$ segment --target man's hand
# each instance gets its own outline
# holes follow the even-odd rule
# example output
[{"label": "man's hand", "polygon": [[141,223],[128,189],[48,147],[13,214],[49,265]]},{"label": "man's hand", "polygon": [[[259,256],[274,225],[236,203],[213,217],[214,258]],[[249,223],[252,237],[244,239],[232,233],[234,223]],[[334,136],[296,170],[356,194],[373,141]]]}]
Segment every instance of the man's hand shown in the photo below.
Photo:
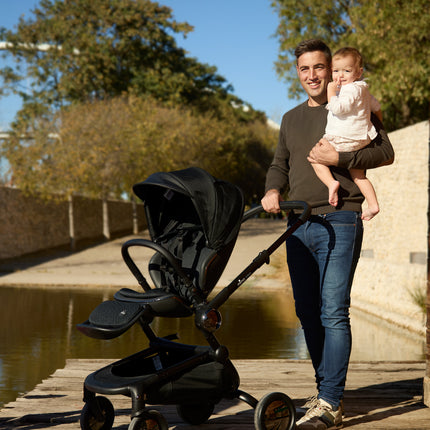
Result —
[{"label": "man's hand", "polygon": [[339,156],[337,152],[334,148],[326,139],[322,138],[312,149],[309,154],[307,158],[310,163],[315,163],[322,164],[328,166],[337,166],[339,161]]},{"label": "man's hand", "polygon": [[279,213],[280,209],[279,202],[283,200],[278,190],[274,189],[272,189],[267,191],[264,197],[262,198],[261,203],[262,206],[265,211],[271,213]]}]

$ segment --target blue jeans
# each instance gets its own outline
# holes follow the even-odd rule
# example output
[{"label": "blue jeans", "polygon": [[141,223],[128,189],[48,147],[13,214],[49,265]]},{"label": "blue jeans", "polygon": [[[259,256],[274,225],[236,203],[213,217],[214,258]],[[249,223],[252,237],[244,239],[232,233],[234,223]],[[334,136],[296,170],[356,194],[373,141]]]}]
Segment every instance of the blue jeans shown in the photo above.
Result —
[{"label": "blue jeans", "polygon": [[362,221],[358,212],[341,211],[322,215],[314,215],[286,240],[287,260],[294,293],[296,312],[303,328],[306,342],[315,372],[319,396],[337,408],[343,396],[351,348],[351,332],[349,316],[350,292],[354,273],[361,250],[363,231]]}]

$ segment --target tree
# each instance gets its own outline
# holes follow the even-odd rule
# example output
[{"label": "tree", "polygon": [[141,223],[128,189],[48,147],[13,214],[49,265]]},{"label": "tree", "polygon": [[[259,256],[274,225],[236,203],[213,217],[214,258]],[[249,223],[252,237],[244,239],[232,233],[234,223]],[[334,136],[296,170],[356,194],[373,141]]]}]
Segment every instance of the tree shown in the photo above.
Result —
[{"label": "tree", "polygon": [[[17,67],[0,70],[5,86],[23,98],[23,109],[17,117],[18,122],[25,122],[72,103],[107,99],[124,93],[151,96],[170,103],[189,103],[207,110],[217,98],[225,99],[231,89],[222,76],[218,75],[215,67],[201,64],[195,59],[187,57],[184,50],[177,46],[173,35],[180,33],[184,35],[193,30],[191,25],[174,21],[171,9],[149,0],[41,0],[39,6],[32,11],[33,16],[26,20],[21,18],[15,31],[0,30],[1,38],[9,43],[10,49],[5,55],[13,55]],[[31,82],[31,93],[21,90],[17,83],[29,77]]]},{"label": "tree", "polygon": [[14,134],[3,143],[2,153],[9,161],[15,179],[13,183],[29,193],[37,192],[43,196],[62,194],[59,198],[63,198],[80,193],[92,197],[120,197],[123,189],[123,174],[127,165],[126,158],[134,149],[126,147],[130,113],[129,115],[126,100],[111,100],[70,106],[58,112],[52,121],[39,121],[31,138],[23,138],[21,133]]},{"label": "tree", "polygon": [[160,105],[149,105],[144,101],[137,99],[133,101],[134,121],[135,126],[132,138],[141,144],[140,158],[133,157],[134,162],[139,164],[140,181],[152,173],[160,170],[167,171],[181,169],[191,166],[201,167],[216,177],[232,182],[241,187],[246,199],[250,200],[254,194],[262,195],[264,191],[264,180],[277,140],[277,132],[269,128],[265,123],[260,121],[246,122],[234,115],[225,116],[221,119],[211,113],[196,115],[191,109],[183,107],[166,108]]},{"label": "tree", "polygon": [[372,93],[381,101],[384,113],[384,123],[389,131],[429,118],[430,84],[428,77],[430,73],[430,3],[426,0],[383,0],[379,1],[363,0],[347,1],[323,0],[306,0],[299,2],[292,0],[273,0],[272,5],[279,15],[280,21],[276,34],[280,43],[280,52],[276,70],[290,85],[290,96],[295,97],[301,90],[294,71],[295,59],[293,55],[295,46],[304,39],[321,38],[334,50],[348,45],[357,47],[363,54],[365,61],[365,75],[370,84]]},{"label": "tree", "polygon": [[39,121],[31,140],[23,138],[19,132],[3,143],[2,154],[9,160],[16,184],[25,191],[48,197],[66,198],[76,194],[103,199],[130,196],[132,185],[143,180],[154,172],[175,170],[193,166],[199,166],[216,176],[235,183],[243,189],[247,198],[254,194],[261,195],[264,178],[278,134],[261,122],[245,123],[234,116],[221,120],[210,113],[196,115],[191,108],[168,107],[155,99],[123,96],[110,99],[70,105],[60,110],[52,121]]},{"label": "tree", "polygon": [[[212,172],[218,160],[226,172],[237,172],[250,162],[243,153],[250,138],[258,147],[262,141],[251,136],[246,124],[265,121],[265,114],[249,109],[242,109],[244,103],[229,92],[231,88],[214,68],[185,55],[185,51],[177,46],[172,35],[176,33],[186,34],[193,29],[189,24],[173,22],[170,9],[148,0],[41,0],[31,19],[20,20],[15,32],[2,30],[2,34],[11,48],[10,52],[16,60],[16,69],[0,69],[0,74],[9,88],[23,97],[24,104],[15,121],[13,137],[4,143],[1,153],[9,160],[15,184],[28,191],[49,195],[60,191],[64,197],[78,193],[103,199],[122,196],[130,192],[132,184],[157,170],[171,170],[196,164]],[[28,94],[20,90],[18,81],[30,76],[32,91]]]}]

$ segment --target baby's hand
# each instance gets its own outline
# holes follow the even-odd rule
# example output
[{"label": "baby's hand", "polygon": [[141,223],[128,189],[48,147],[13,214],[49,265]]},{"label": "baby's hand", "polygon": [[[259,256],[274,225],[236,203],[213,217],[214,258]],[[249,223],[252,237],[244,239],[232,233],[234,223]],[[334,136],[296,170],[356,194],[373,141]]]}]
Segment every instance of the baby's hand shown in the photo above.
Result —
[{"label": "baby's hand", "polygon": [[333,81],[329,83],[327,87],[327,95],[329,101],[332,96],[336,96],[338,91],[337,84],[335,81]]},{"label": "baby's hand", "polygon": [[334,89],[335,91],[337,87],[337,83],[334,81],[332,81],[328,83],[328,85],[327,89],[333,91]]}]

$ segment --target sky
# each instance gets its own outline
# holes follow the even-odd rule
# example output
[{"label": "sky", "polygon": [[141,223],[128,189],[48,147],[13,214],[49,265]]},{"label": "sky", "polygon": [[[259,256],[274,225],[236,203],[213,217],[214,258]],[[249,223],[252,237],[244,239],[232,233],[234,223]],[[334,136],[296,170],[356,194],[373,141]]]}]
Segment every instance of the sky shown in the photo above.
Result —
[{"label": "sky", "polygon": [[[185,49],[189,56],[197,58],[199,62],[217,67],[218,73],[226,79],[234,88],[233,93],[255,109],[263,111],[271,119],[279,123],[283,113],[295,106],[299,101],[288,98],[286,84],[280,81],[276,74],[274,64],[277,59],[279,44],[274,36],[278,23],[278,17],[271,7],[269,0],[159,0],[160,4],[166,5],[172,9],[175,20],[181,22],[185,21],[194,27],[194,31],[188,34],[186,39],[180,36],[177,40],[178,45]],[[1,11],[0,26],[13,29],[21,15],[31,17],[30,11],[38,4],[40,0],[0,0]],[[0,129],[7,130],[21,102],[15,97],[0,98]],[[4,60],[0,60],[0,66],[4,66]]]}]

